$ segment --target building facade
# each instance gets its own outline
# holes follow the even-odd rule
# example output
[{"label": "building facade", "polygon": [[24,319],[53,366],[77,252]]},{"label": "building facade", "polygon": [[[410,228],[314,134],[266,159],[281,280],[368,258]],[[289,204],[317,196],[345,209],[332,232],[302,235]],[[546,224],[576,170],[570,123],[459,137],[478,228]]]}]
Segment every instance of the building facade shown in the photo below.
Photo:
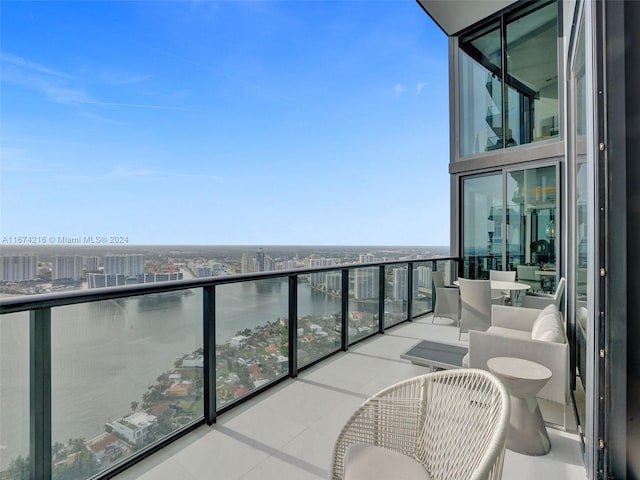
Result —
[{"label": "building facade", "polygon": [[640,168],[634,156],[640,146],[639,117],[640,56],[635,48],[639,43],[640,1],[457,1],[417,0],[424,10],[449,36],[450,106],[451,250],[462,258],[462,277],[486,278],[490,269],[517,270],[519,280],[543,270],[556,272],[547,286],[540,278],[530,278],[538,290],[552,290],[561,276],[567,279],[563,308],[571,354],[571,392],[584,449],[584,461],[588,478],[640,478],[640,355],[634,341],[640,329],[640,319],[630,313],[639,309],[637,268],[638,260],[631,247],[640,240],[640,201],[636,194]]},{"label": "building facade", "polygon": [[24,255],[14,256],[8,255],[0,257],[0,281],[11,282],[20,282],[33,281],[37,279],[37,270],[38,260],[36,255]]},{"label": "building facade", "polygon": [[141,254],[131,254],[129,255],[105,255],[104,260],[104,273],[107,274],[123,275],[128,276],[136,276],[144,273],[144,256]]},{"label": "building facade", "polygon": [[53,281],[65,279],[75,281],[81,280],[83,276],[83,257],[75,255],[61,255],[52,257],[52,279]]}]

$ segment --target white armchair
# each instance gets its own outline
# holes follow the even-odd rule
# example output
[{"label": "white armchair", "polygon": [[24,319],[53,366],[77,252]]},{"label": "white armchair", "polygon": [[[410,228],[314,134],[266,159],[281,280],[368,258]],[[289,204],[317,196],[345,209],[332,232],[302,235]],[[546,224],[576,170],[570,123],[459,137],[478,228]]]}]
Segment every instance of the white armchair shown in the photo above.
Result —
[{"label": "white armchair", "polygon": [[550,369],[553,375],[549,381],[540,391],[537,396],[566,406],[569,402],[569,347],[562,315],[553,304],[542,310],[537,309],[492,305],[492,326],[485,332],[471,331],[469,339],[469,352],[462,365],[474,368],[487,369],[487,359],[500,356],[515,357],[533,361]]},{"label": "white armchair", "polygon": [[510,399],[505,387],[492,373],[476,369],[455,369],[426,374],[403,381],[387,388],[365,401],[346,423],[338,437],[333,451],[331,480],[372,480],[398,478],[445,480],[497,480],[501,478],[510,411]]}]

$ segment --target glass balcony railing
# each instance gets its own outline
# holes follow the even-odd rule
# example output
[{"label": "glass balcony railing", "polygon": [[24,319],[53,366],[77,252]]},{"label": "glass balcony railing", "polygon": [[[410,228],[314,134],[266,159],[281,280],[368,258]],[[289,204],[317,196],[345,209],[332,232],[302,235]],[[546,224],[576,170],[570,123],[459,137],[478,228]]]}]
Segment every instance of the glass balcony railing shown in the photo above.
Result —
[{"label": "glass balcony railing", "polygon": [[[381,263],[219,277],[5,299],[0,304],[0,480],[37,479],[79,480],[111,477],[201,424],[213,424],[216,416],[306,368],[386,328],[431,311],[431,273],[440,259]],[[448,264],[455,272],[458,261],[448,258]]]}]

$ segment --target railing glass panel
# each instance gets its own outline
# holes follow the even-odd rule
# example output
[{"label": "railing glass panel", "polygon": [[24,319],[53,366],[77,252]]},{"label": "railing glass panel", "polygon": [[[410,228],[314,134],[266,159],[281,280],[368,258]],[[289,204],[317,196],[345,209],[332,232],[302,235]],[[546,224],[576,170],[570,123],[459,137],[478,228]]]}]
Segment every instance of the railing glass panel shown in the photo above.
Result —
[{"label": "railing glass panel", "polygon": [[29,453],[29,335],[29,312],[0,315],[0,478],[21,479],[31,478],[28,459]]},{"label": "railing glass panel", "polygon": [[298,365],[303,366],[339,349],[341,345],[341,297],[341,270],[332,270],[298,276],[298,326],[297,336],[298,342]]},{"label": "railing glass panel", "polygon": [[379,267],[350,268],[349,275],[349,306],[348,317],[349,339],[350,343],[356,341],[378,331],[379,305]]},{"label": "railing glass panel", "polygon": [[288,373],[288,277],[276,278],[219,285],[216,289],[216,393],[217,407],[223,406]]},{"label": "railing glass panel", "polygon": [[412,304],[412,315],[415,317],[425,314],[433,310],[432,299],[432,262],[414,262],[413,267]]},{"label": "railing glass panel", "polygon": [[54,479],[84,479],[119,462],[203,415],[203,380],[202,289],[193,289],[78,304],[51,308],[52,364],[52,470]]},{"label": "railing glass panel", "polygon": [[392,326],[407,320],[408,314],[408,306],[407,302],[408,296],[408,269],[406,264],[401,264],[397,265],[390,265],[385,268],[385,310],[384,319],[385,327]]}]

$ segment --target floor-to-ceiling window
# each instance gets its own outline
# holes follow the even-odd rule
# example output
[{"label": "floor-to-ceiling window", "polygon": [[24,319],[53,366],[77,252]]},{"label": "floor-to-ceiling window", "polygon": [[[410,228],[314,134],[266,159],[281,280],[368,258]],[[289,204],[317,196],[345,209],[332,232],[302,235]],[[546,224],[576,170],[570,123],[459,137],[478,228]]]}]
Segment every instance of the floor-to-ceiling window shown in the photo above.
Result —
[{"label": "floor-to-ceiling window", "polygon": [[463,180],[463,272],[462,276],[466,278],[489,278],[489,269],[502,269],[503,244],[503,216],[502,173],[495,173],[465,178]]},{"label": "floor-to-ceiling window", "polygon": [[524,8],[505,14],[479,29],[464,35],[460,39],[459,72],[459,88],[460,136],[459,153],[461,157],[534,142],[557,137],[559,133],[558,70],[558,2],[540,1],[527,4]]},{"label": "floor-to-ceiling window", "polygon": [[463,275],[468,278],[488,278],[490,269],[517,271],[518,280],[530,285],[532,291],[554,291],[556,282],[556,265],[560,231],[557,217],[558,193],[557,185],[558,166],[554,163],[527,168],[505,168],[490,174],[462,177],[462,229],[464,266]]}]

